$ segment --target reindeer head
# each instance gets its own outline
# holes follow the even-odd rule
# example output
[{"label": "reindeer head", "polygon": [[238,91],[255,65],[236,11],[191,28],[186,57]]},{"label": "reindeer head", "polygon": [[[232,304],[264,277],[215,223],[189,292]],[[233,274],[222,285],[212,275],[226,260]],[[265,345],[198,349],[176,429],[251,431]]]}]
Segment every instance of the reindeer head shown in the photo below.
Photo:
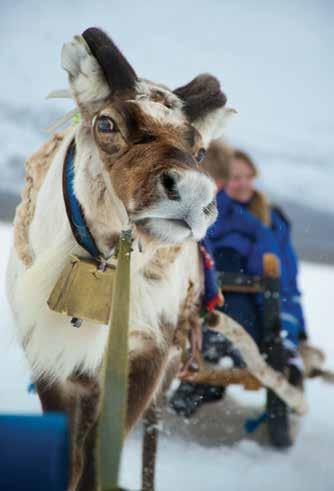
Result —
[{"label": "reindeer head", "polygon": [[76,100],[83,120],[82,129],[85,138],[91,138],[95,146],[106,189],[112,189],[125,206],[130,218],[139,232],[169,243],[176,243],[191,238],[199,240],[216,218],[215,191],[214,181],[201,169],[201,162],[205,154],[205,149],[211,139],[220,136],[222,124],[229,111],[224,108],[226,100],[217,80],[209,75],[201,75],[185,86],[172,91],[165,87],[137,77],[133,69],[115,45],[103,31],[91,27],[64,47],[62,53],[62,65],[69,74],[72,95]]}]

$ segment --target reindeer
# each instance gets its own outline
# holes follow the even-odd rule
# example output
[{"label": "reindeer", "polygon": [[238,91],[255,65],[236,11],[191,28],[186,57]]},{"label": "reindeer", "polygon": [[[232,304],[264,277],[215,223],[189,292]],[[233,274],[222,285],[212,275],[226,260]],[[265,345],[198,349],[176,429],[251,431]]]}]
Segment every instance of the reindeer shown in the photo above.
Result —
[{"label": "reindeer", "polygon": [[83,212],[87,226],[101,254],[106,258],[111,257],[123,225],[122,206],[125,210],[133,227],[134,242],[132,255],[129,356],[129,388],[126,432],[130,430],[146,409],[161,386],[175,349],[174,336],[187,296],[189,284],[195,285],[193,303],[198,302],[202,287],[201,266],[197,243],[216,218],[215,183],[200,167],[209,140],[219,136],[225,119],[232,112],[225,107],[226,99],[217,80],[208,74],[198,76],[188,84],[173,91],[164,86],[138,77],[133,69],[109,37],[101,29],[89,28],[62,48],[62,65],[68,74],[71,96],[76,101],[81,117],[81,123],[55,136],[29,160],[28,188],[15,218],[15,242],[8,268],[8,294],[16,322],[18,337],[25,351],[37,388],[43,411],[64,411],[69,417],[71,431],[72,453],[70,490],[96,490],[95,454],[94,445],[99,408],[99,374],[108,335],[106,326],[86,321],[77,329],[69,324],[68,318],[51,311],[47,305],[47,299],[70,253],[86,258],[90,255],[76,241],[67,217],[62,188],[62,175],[65,157],[71,144],[75,142],[74,179],[74,192]]}]

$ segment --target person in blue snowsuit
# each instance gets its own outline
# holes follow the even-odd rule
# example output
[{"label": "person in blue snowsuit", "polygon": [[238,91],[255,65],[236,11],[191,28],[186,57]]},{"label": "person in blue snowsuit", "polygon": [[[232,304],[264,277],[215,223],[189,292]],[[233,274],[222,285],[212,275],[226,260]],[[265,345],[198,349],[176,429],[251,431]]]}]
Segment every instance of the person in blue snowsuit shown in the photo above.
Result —
[{"label": "person in blue snowsuit", "polygon": [[[289,353],[289,360],[302,372],[301,360],[297,350],[299,342],[307,338],[304,318],[300,301],[300,292],[297,284],[298,260],[291,239],[290,223],[281,210],[268,204],[266,197],[254,188],[254,181],[257,175],[257,169],[249,157],[243,152],[235,151],[229,163],[229,169],[223,172],[225,179],[216,178],[218,189],[217,197],[218,219],[208,231],[204,241],[205,248],[214,259],[216,271],[262,276],[263,272],[263,255],[267,252],[275,254],[281,261],[281,331],[284,345]],[[263,294],[232,293],[225,293],[223,311],[242,325],[261,348],[263,333]],[[183,383],[173,397],[170,403],[175,410],[189,417],[204,403],[220,399],[224,392],[224,388]],[[231,356],[236,363],[243,367],[242,361],[229,342],[220,335],[211,331],[205,331],[203,337],[203,355],[209,361],[217,363],[222,356]]]},{"label": "person in blue snowsuit", "polygon": [[[269,211],[270,215],[270,227],[264,224],[247,209],[248,203],[241,203],[230,197],[222,188],[217,195],[218,219],[208,232],[205,243],[214,258],[217,271],[248,274],[261,276],[263,272],[263,255],[267,252],[273,253],[280,259],[281,267],[281,323],[283,336],[297,348],[300,340],[306,337],[304,318],[300,302],[300,294],[297,284],[298,263],[296,254],[291,241],[290,224],[281,211],[273,206]],[[225,311],[244,326],[258,344],[260,344],[262,335],[261,331],[263,304],[263,295],[257,295],[232,293],[225,295]]]}]

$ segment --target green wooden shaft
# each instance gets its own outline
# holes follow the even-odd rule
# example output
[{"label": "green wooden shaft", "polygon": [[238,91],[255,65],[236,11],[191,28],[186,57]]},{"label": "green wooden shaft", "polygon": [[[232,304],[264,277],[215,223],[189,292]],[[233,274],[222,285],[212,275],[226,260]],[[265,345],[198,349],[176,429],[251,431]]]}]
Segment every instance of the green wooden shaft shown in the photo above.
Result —
[{"label": "green wooden shaft", "polygon": [[128,337],[129,315],[130,287],[131,231],[126,231],[121,234],[119,245],[118,259],[109,330],[108,343],[104,359],[103,372],[103,393],[98,433],[98,453],[100,490],[105,491],[119,489],[118,484],[127,408],[128,372]]}]

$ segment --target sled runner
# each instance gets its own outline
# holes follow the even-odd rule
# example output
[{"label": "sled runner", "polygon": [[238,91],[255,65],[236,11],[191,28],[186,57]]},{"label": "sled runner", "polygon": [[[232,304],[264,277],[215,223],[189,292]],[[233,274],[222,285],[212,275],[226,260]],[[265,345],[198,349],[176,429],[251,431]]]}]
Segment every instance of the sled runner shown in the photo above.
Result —
[{"label": "sled runner", "polygon": [[[224,321],[220,312],[221,319],[208,319],[214,329],[222,333],[239,351],[248,368],[233,368],[229,370],[213,366],[201,360],[199,371],[193,375],[182,378],[188,381],[226,387],[235,384],[241,384],[248,390],[257,390],[263,386],[267,388],[266,412],[270,443],[276,447],[289,447],[292,443],[290,432],[289,417],[290,407],[302,415],[306,409],[306,404],[300,392],[289,384],[290,379],[284,349],[282,345],[280,321],[280,279],[279,281],[280,267],[278,259],[273,254],[265,254],[263,262],[264,277],[259,277],[228,273],[220,273],[219,278],[220,285],[223,292],[234,292],[252,294],[262,293],[264,297],[264,333],[262,347],[262,351],[265,356],[267,364],[276,371],[270,373],[266,367],[253,362],[258,354],[248,351],[251,341],[246,332],[238,329],[237,324],[230,319]],[[233,322],[234,328],[229,328],[225,325]],[[268,372],[269,378],[263,377],[263,372]],[[278,373],[282,373],[284,377],[279,380]],[[283,384],[285,389],[281,391]]]}]

